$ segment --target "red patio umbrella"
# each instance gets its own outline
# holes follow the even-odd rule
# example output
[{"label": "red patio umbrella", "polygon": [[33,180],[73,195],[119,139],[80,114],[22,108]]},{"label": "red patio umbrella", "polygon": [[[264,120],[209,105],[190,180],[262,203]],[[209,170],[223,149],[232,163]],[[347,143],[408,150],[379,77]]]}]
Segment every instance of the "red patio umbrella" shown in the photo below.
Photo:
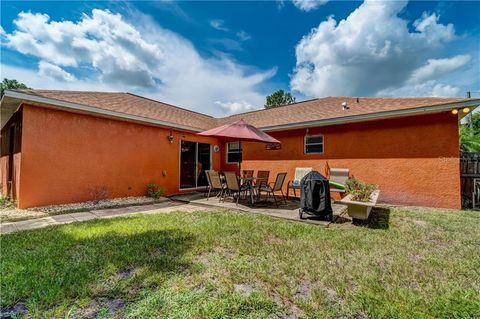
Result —
[{"label": "red patio umbrella", "polygon": [[[227,140],[234,141],[250,141],[266,143],[275,143],[280,144],[281,142],[260,130],[241,119],[241,120],[215,128],[199,133],[197,135],[208,136],[213,136],[222,138]],[[240,162],[238,163],[239,169],[239,175],[240,173]]]}]

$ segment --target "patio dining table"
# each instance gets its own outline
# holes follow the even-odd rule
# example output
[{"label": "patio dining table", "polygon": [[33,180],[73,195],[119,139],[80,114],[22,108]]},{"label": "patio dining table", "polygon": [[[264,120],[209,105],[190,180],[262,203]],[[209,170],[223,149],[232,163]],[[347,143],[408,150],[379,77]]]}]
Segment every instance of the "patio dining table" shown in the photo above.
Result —
[{"label": "patio dining table", "polygon": [[250,195],[251,204],[253,205],[255,202],[254,197],[254,193],[255,189],[253,183],[253,181],[257,179],[258,178],[251,176],[253,177],[244,177],[240,179],[242,181],[242,185],[246,185],[247,187],[247,189]]},{"label": "patio dining table", "polygon": [[[250,197],[250,201],[252,205],[259,201],[259,194],[255,194],[255,186],[259,183],[264,182],[268,182],[265,178],[252,176],[248,177],[241,177],[237,176],[240,185],[245,185]],[[220,179],[222,184],[226,185],[225,177],[223,173],[224,172],[220,172]]]},{"label": "patio dining table", "polygon": [[245,177],[241,178],[241,181],[243,181],[242,186],[243,184],[247,185],[247,190],[249,191],[251,199],[251,203],[253,204],[260,201],[260,197],[258,192],[256,195],[257,200],[254,200],[255,189],[256,190],[255,186],[262,182],[269,183],[267,182],[269,181],[264,178],[251,176],[252,177]]}]

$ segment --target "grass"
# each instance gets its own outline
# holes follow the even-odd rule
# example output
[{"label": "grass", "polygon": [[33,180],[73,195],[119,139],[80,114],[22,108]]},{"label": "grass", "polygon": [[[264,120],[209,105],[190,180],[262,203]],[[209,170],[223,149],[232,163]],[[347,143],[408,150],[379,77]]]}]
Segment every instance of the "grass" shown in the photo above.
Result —
[{"label": "grass", "polygon": [[431,318],[437,317],[462,318],[480,317],[480,233],[478,229],[480,218],[478,212],[453,212],[396,210],[391,213],[388,230],[354,226],[338,226],[327,228],[270,218],[265,216],[228,212],[173,213],[94,221],[1,236],[1,264],[0,273],[1,305],[4,309],[25,304],[30,317],[145,318]]}]

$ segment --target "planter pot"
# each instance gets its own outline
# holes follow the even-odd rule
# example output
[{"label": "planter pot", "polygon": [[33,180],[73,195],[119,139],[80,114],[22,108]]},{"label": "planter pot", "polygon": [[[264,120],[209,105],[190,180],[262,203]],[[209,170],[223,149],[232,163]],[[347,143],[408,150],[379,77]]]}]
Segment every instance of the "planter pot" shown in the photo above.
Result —
[{"label": "planter pot", "polygon": [[347,196],[338,202],[347,205],[347,211],[350,217],[357,219],[364,220],[368,219],[370,213],[372,209],[376,204],[380,192],[381,191],[377,190],[372,193],[371,201],[367,202],[363,202],[355,201],[351,200],[351,195],[347,195]]}]

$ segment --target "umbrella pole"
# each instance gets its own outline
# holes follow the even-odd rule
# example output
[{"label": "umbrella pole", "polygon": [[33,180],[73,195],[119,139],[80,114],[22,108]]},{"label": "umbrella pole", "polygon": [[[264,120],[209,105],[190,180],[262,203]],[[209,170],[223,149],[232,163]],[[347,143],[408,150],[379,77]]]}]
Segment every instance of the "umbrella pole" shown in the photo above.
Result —
[{"label": "umbrella pole", "polygon": [[237,141],[239,142],[239,146],[240,150],[241,148],[242,150],[241,156],[239,159],[238,164],[238,174],[240,178],[242,178],[241,171],[241,163],[242,159],[241,157],[243,157],[243,149],[242,149],[241,140]]}]

